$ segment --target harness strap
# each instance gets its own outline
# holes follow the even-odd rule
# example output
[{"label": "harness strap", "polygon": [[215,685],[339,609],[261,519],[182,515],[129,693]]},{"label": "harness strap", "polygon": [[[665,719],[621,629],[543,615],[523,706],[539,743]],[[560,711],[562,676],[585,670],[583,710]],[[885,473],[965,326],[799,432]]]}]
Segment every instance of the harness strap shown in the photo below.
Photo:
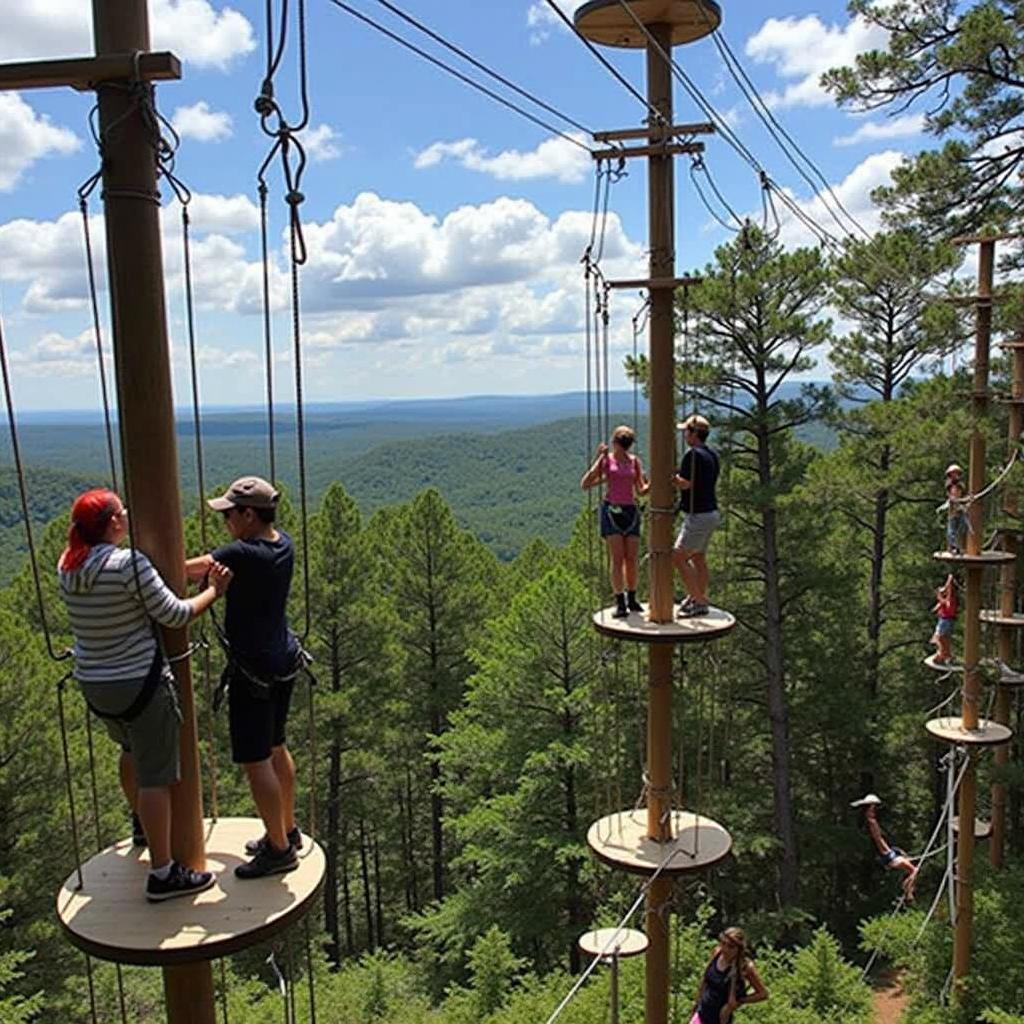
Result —
[{"label": "harness strap", "polygon": [[129,723],[139,717],[146,709],[154,696],[163,676],[164,661],[162,651],[158,643],[142,687],[134,700],[123,712],[117,713],[104,712],[97,709],[86,697],[86,703],[93,714],[102,719],[119,721]]}]

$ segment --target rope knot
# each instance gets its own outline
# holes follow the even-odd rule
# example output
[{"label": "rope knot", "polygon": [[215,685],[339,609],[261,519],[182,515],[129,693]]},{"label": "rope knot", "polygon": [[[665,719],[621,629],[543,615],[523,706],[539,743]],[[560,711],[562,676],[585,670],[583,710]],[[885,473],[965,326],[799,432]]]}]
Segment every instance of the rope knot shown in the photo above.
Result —
[{"label": "rope knot", "polygon": [[297,190],[290,190],[285,197],[286,202],[291,206],[295,208],[304,202],[305,198],[304,194]]}]

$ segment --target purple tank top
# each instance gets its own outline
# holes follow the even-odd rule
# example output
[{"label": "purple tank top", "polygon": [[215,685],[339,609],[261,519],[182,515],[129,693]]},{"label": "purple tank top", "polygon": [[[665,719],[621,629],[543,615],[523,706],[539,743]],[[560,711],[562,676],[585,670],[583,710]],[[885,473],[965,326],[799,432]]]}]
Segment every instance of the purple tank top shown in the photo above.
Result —
[{"label": "purple tank top", "polygon": [[636,475],[635,462],[633,456],[624,464],[618,462],[615,458],[607,456],[605,468],[607,483],[606,500],[613,504],[622,505],[626,504],[631,505],[635,503],[634,492],[634,483]]}]

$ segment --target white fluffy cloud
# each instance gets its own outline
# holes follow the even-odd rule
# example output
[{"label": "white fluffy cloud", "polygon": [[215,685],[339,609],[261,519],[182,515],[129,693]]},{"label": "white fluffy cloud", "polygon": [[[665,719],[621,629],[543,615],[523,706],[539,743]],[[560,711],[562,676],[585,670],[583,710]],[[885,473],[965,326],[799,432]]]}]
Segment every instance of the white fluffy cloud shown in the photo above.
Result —
[{"label": "white fluffy cloud", "polygon": [[863,123],[852,133],[834,139],[835,146],[852,146],[860,143],[911,137],[919,134],[923,131],[925,120],[922,114],[908,114],[878,122],[868,121]]},{"label": "white fluffy cloud", "polygon": [[171,120],[175,131],[184,139],[190,139],[201,142],[218,142],[231,137],[233,133],[232,118],[227,112],[211,110],[206,101],[199,101],[193,105],[179,107],[175,110]]},{"label": "white fluffy cloud", "polygon": [[[564,23],[545,0],[534,0],[527,12],[527,22],[532,31],[530,38],[534,45],[544,42],[549,36],[551,27],[556,26],[564,29]],[[572,18],[576,10],[584,4],[585,0],[555,0],[558,7],[568,16]]]},{"label": "white fluffy cloud", "polygon": [[803,17],[769,18],[746,43],[746,54],[757,62],[771,64],[781,78],[791,81],[782,92],[770,92],[765,98],[769,105],[778,107],[823,106],[833,103],[831,96],[821,88],[820,79],[824,72],[833,67],[852,64],[856,56],[863,52],[886,46],[887,33],[857,17],[844,26],[824,24],[816,14]]},{"label": "white fluffy cloud", "polygon": [[16,186],[24,173],[38,160],[51,155],[61,155],[73,152],[81,145],[80,139],[68,129],[54,125],[47,117],[38,115],[17,93],[0,93],[0,191],[9,191]]},{"label": "white fluffy cloud", "polygon": [[329,126],[324,124],[310,128],[299,137],[311,160],[318,162],[324,162],[340,157],[342,152],[339,135]]},{"label": "white fluffy cloud", "polygon": [[[74,337],[66,337],[60,333],[51,331],[45,332],[25,347],[11,351],[11,362],[17,375],[49,379],[56,378],[86,378],[97,374],[97,358],[93,331],[88,329]],[[108,371],[112,373],[108,351],[104,355]]]},{"label": "white fluffy cloud", "polygon": [[[852,217],[870,233],[877,231],[880,225],[880,213],[869,197],[875,189],[890,182],[892,172],[906,157],[898,151],[888,150],[871,155],[863,161],[841,182],[832,186],[832,191]],[[815,236],[783,204],[776,201],[782,226],[781,239],[787,246],[810,245],[816,244]],[[819,197],[796,203],[801,209],[834,236],[841,239],[843,232]],[[850,232],[859,235],[855,228],[846,221],[841,212],[837,210],[839,216]],[[833,209],[836,204],[830,200]]]},{"label": "white fluffy cloud", "polygon": [[579,183],[590,173],[592,161],[587,151],[561,138],[550,138],[531,151],[506,150],[492,156],[472,137],[452,142],[436,142],[416,155],[414,164],[417,169],[434,167],[448,159],[454,159],[466,169],[491,175],[500,180],[525,180],[543,178],[553,178],[566,183]]},{"label": "white fluffy cloud", "polygon": [[[257,46],[252,26],[244,15],[230,7],[216,8],[207,0],[150,0],[150,20],[153,49],[170,49],[195,65],[226,69],[235,58],[251,52]],[[18,0],[4,10],[4,31],[0,35],[0,60],[19,60],[86,55],[93,52],[90,5],[82,0]]]}]

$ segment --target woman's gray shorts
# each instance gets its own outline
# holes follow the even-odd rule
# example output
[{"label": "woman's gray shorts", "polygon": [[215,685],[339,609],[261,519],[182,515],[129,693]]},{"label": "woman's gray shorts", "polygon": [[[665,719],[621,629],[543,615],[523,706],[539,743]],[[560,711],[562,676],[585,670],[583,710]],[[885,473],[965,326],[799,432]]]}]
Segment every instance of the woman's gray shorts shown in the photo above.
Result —
[{"label": "woman's gray shorts", "polygon": [[722,519],[719,510],[714,510],[706,513],[691,513],[686,515],[674,545],[675,550],[683,550],[702,553],[706,551],[711,537],[715,529],[721,524]]},{"label": "woman's gray shorts", "polygon": [[[176,783],[180,778],[179,755],[179,737],[182,718],[173,677],[167,668],[147,707],[130,722],[105,718],[101,719],[111,738],[130,754],[135,765],[138,785],[142,787],[159,787]],[[143,679],[106,682],[79,682],[80,686],[89,703],[103,713],[116,714],[129,708],[142,689]]]}]

